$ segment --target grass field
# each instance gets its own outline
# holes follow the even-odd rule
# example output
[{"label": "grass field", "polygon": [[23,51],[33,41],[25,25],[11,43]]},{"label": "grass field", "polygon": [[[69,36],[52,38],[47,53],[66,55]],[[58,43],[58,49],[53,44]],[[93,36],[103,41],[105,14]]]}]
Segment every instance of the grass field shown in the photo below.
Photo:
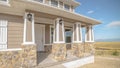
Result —
[{"label": "grass field", "polygon": [[96,48],[95,53],[95,63],[85,65],[81,67],[78,68],[120,68],[120,42],[98,42],[96,43],[95,44],[95,50]]},{"label": "grass field", "polygon": [[95,49],[95,55],[100,56],[116,56],[120,57],[120,42],[99,42],[95,43],[95,47],[96,51]]}]

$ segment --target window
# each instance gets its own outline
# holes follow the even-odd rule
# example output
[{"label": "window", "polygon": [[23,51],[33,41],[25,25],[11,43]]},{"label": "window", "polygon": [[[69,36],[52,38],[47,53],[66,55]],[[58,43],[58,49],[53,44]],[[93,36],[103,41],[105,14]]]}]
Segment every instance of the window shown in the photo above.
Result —
[{"label": "window", "polygon": [[41,3],[43,3],[43,0],[33,0]]},{"label": "window", "polygon": [[0,20],[0,50],[5,49],[7,49],[7,21],[5,20]]},{"label": "window", "polygon": [[55,0],[51,0],[51,6],[58,7],[58,1]]},{"label": "window", "polygon": [[0,0],[0,2],[8,2],[8,0]]},{"label": "window", "polygon": [[68,11],[70,10],[70,6],[66,4],[64,4],[64,9]]},{"label": "window", "polygon": [[72,36],[72,32],[71,29],[65,29],[65,38],[66,36],[65,41],[67,43],[71,43]]}]

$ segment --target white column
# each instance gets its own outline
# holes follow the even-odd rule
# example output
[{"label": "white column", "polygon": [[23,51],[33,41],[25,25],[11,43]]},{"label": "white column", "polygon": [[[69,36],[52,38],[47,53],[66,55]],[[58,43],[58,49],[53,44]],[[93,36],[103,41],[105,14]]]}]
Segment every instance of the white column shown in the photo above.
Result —
[{"label": "white column", "polygon": [[73,36],[72,40],[73,38],[73,43],[82,43],[82,34],[81,23],[80,22],[76,22],[73,26]]},{"label": "white column", "polygon": [[[54,28],[54,32],[53,41],[54,39],[53,43],[65,43],[65,38],[64,34],[65,36],[64,31],[64,22],[62,18],[57,18],[55,21]],[[60,29],[60,27],[61,27],[61,28]],[[63,32],[60,32],[61,31]]]},{"label": "white column", "polygon": [[[35,37],[34,24],[34,14],[32,13],[26,12],[24,18],[24,26],[23,39],[23,44],[35,44]],[[27,30],[31,30],[28,28],[27,29],[27,25],[28,21],[27,23],[28,19],[28,15],[32,16],[31,17],[31,21],[32,27],[30,28],[32,28],[31,32],[32,40],[31,41],[27,41]]]},{"label": "white column", "polygon": [[94,42],[94,34],[93,30],[92,25],[88,25],[87,27],[86,25],[86,29],[85,38],[85,42]]}]

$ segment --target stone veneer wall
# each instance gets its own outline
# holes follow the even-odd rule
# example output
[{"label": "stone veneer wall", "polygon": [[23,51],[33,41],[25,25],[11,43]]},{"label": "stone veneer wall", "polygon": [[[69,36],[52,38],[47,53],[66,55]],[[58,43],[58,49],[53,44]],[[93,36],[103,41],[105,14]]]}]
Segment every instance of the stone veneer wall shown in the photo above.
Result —
[{"label": "stone veneer wall", "polygon": [[52,45],[47,45],[49,46],[45,46],[45,52],[50,53],[52,52]]},{"label": "stone veneer wall", "polygon": [[58,44],[60,43],[56,44],[58,43],[52,45],[52,52],[53,58],[57,60],[57,61],[61,61],[66,60],[66,53],[67,55],[66,50],[66,44],[61,44],[63,43]]},{"label": "stone veneer wall", "polygon": [[94,43],[92,42],[86,42],[84,46],[85,50],[85,55],[93,55],[95,52]]},{"label": "stone veneer wall", "polygon": [[82,46],[85,46],[81,43],[73,43],[72,46],[72,54],[78,57],[83,57],[84,55],[84,47]]},{"label": "stone veneer wall", "polygon": [[37,55],[36,50],[36,46],[34,45],[22,45],[22,50],[14,51],[0,51],[0,68],[31,68],[37,65],[37,60],[36,53]]}]

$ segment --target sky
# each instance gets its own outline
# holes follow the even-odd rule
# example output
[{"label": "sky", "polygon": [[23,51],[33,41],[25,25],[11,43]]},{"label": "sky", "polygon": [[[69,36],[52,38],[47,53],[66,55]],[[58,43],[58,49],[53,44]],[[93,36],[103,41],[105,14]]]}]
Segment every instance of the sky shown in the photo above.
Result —
[{"label": "sky", "polygon": [[120,0],[75,0],[79,2],[80,2],[80,6],[78,6],[75,10],[75,12],[80,13],[78,14],[84,15],[90,17],[91,17],[100,21],[101,21],[101,24],[97,25],[94,26],[94,28],[95,40],[104,39],[120,39]]}]

